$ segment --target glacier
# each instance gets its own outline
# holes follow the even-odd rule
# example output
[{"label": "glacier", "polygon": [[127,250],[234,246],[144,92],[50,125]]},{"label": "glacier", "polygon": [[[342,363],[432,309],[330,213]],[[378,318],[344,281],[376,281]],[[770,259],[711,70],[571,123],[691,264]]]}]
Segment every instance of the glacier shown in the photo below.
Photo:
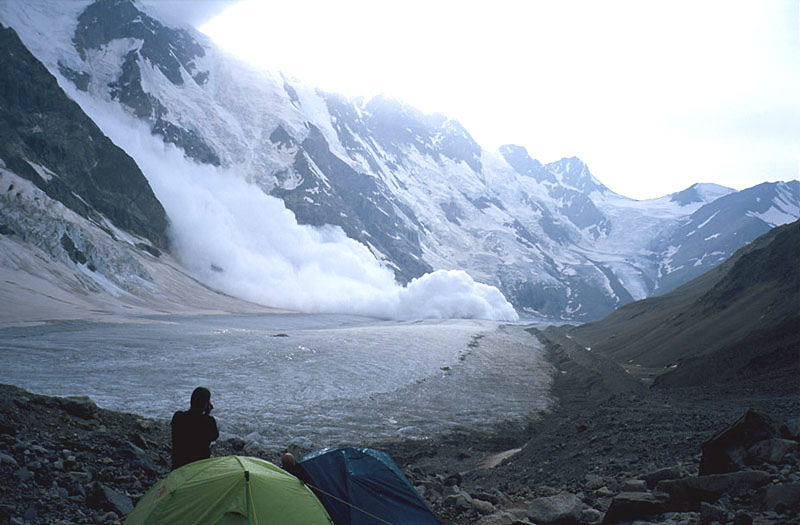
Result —
[{"label": "glacier", "polygon": [[[462,316],[514,320],[522,316],[574,322],[597,319],[628,302],[666,291],[709,269],[766,229],[800,216],[798,184],[780,182],[739,192],[716,185],[698,184],[680,193],[645,201],[629,199],[606,188],[581,160],[574,157],[543,165],[523,147],[507,145],[492,153],[481,148],[459,123],[439,114],[427,115],[396,100],[379,97],[350,99],[315,89],[275,71],[257,70],[220,50],[206,37],[189,26],[171,26],[158,20],[157,10],[126,0],[58,3],[8,1],[0,7],[0,22],[15,29],[27,47],[112,140],[136,160],[168,213],[173,253],[193,276],[215,289],[262,304],[312,312],[340,312],[398,318]],[[121,22],[108,16],[113,10],[131,15]],[[689,237],[706,220],[702,240]]]}]

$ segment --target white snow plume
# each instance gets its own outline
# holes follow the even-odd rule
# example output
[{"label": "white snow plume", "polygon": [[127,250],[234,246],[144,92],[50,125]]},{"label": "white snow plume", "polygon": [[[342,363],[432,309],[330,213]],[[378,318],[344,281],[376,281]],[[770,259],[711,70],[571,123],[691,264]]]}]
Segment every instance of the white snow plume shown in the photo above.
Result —
[{"label": "white snow plume", "polygon": [[150,14],[177,27],[187,25],[198,27],[238,2],[234,0],[140,0],[140,2]]},{"label": "white snow plume", "polygon": [[174,253],[191,273],[206,284],[231,295],[269,306],[319,313],[345,313],[393,319],[438,318],[473,318],[514,321],[519,318],[511,305],[496,288],[476,282],[463,271],[437,271],[414,280],[406,288],[397,284],[391,271],[381,266],[365,246],[347,237],[339,227],[315,228],[298,224],[293,213],[278,199],[267,195],[256,186],[247,182],[232,169],[225,170],[188,161],[179,149],[151,135],[146,126],[113,105],[72,90],[71,94],[109,137],[136,160],[169,215]]}]

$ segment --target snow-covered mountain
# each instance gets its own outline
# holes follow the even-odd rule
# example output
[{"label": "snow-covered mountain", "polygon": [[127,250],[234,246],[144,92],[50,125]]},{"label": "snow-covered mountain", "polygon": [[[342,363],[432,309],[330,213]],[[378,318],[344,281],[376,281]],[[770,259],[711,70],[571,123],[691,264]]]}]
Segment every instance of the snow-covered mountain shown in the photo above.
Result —
[{"label": "snow-covered mountain", "polygon": [[[25,2],[9,0],[0,5],[0,23],[14,29],[28,49],[97,125],[141,167],[170,221],[171,250],[197,278],[229,293],[272,305],[285,278],[259,286],[276,267],[313,268],[324,274],[332,266],[349,266],[337,256],[320,254],[310,266],[298,261],[308,255],[292,245],[304,246],[295,224],[316,226],[324,239],[313,246],[339,246],[341,232],[364,247],[402,283],[414,283],[435,270],[464,270],[476,281],[497,287],[518,311],[553,319],[588,320],[600,318],[623,304],[669,290],[711,268],[766,230],[800,217],[800,182],[767,183],[742,191],[702,183],[660,199],[636,201],[610,191],[575,157],[543,165],[520,146],[507,145],[492,153],[481,148],[460,124],[441,115],[427,115],[391,98],[348,99],[295,82],[276,72],[256,71],[222,52],[194,29],[169,27],[132,0],[100,0],[96,2]],[[290,306],[331,311],[344,306],[328,298],[340,293],[315,283],[311,291],[301,286],[310,278],[300,275],[298,288],[280,292],[294,297]],[[254,192],[279,198],[294,217],[288,222],[269,200],[252,201],[261,214],[244,215],[244,200]],[[347,276],[349,289],[368,279],[360,269]],[[204,183],[209,195],[201,198],[193,196]],[[429,284],[424,297],[436,297]]]}]

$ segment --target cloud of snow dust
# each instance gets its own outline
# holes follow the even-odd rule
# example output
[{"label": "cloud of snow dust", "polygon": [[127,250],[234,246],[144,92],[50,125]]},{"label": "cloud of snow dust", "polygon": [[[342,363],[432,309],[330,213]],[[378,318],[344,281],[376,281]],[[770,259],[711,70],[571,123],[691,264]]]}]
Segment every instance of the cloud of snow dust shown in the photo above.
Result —
[{"label": "cloud of snow dust", "polygon": [[154,15],[159,19],[181,28],[186,24],[197,27],[208,21],[228,8],[236,4],[238,0],[139,0],[149,14]]},{"label": "cloud of snow dust", "polygon": [[108,136],[136,160],[169,215],[173,252],[193,275],[210,286],[234,296],[269,306],[318,313],[345,313],[395,319],[435,318],[473,318],[516,321],[518,315],[497,288],[476,282],[463,271],[437,271],[414,280],[404,287],[397,284],[391,271],[381,266],[365,246],[347,237],[339,227],[317,228],[298,224],[293,213],[279,199],[269,196],[233,171],[197,164],[185,158],[182,151],[151,135],[147,127],[115,106],[73,91],[73,96]]}]

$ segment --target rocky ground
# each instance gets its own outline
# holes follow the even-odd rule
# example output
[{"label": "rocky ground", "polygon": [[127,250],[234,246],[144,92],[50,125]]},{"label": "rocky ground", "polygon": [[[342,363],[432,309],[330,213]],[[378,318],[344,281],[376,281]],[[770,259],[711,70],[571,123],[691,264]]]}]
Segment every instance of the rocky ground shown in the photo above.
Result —
[{"label": "rocky ground", "polygon": [[[628,522],[651,523],[800,523],[800,398],[796,385],[738,384],[734,387],[669,390],[654,390],[601,360],[575,348],[555,334],[538,334],[550,347],[550,359],[559,370],[554,387],[558,403],[544,416],[506,423],[488,434],[461,429],[435,439],[368,444],[390,452],[444,524],[477,523],[484,525],[568,523],[589,524]],[[88,398],[53,398],[32,394],[10,385],[0,385],[0,523],[119,523],[151,485],[170,471],[168,423],[100,409]],[[238,454],[259,456],[277,463],[281,450],[252,450],[240,439],[217,442],[214,455]]]}]

